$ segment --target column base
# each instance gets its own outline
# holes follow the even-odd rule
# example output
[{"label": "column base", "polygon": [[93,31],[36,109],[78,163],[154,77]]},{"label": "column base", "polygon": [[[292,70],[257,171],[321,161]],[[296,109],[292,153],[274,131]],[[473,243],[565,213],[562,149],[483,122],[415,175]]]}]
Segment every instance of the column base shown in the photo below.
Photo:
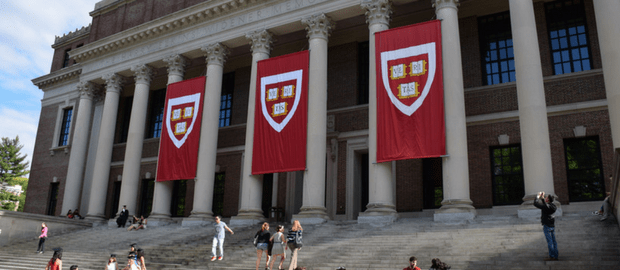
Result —
[{"label": "column base", "polygon": [[263,215],[262,210],[258,209],[247,209],[243,210],[240,210],[237,216],[235,216],[231,217],[231,219],[229,223],[231,226],[248,226],[260,223],[265,221],[266,220],[264,216]]},{"label": "column base", "polygon": [[164,226],[173,223],[171,218],[170,215],[156,213],[152,213],[148,218],[148,226]]},{"label": "column base", "polygon": [[213,213],[211,212],[195,212],[193,210],[190,216],[183,219],[181,225],[183,227],[200,226],[204,226],[209,225],[215,222],[214,220]]},{"label": "column base", "polygon": [[300,213],[292,216],[291,224],[293,220],[298,220],[302,224],[319,224],[327,222],[329,219],[326,208],[324,207],[303,207],[300,209]]},{"label": "column base", "polygon": [[[524,202],[519,206],[518,213],[518,218],[531,219],[540,219],[541,215],[541,210],[537,208],[533,205],[534,200],[537,195],[528,195],[524,196],[523,200]],[[557,217],[562,215],[563,213],[560,202],[557,200],[557,196],[554,195],[554,200],[553,204],[555,204],[557,208],[556,212],[553,215]]]},{"label": "column base", "polygon": [[460,222],[468,220],[473,220],[476,216],[476,209],[472,206],[473,202],[467,199],[468,200],[446,200],[442,201],[442,206],[440,209],[436,210],[433,217],[435,222],[445,222],[449,223],[454,222]]},{"label": "column base", "polygon": [[91,215],[87,214],[85,218],[87,220],[95,222],[104,222],[107,220],[104,215]]},{"label": "column base", "polygon": [[380,204],[376,203],[367,205],[367,211],[360,213],[357,220],[358,224],[387,224],[395,222],[398,218],[398,214],[395,209],[395,206],[390,204]]}]

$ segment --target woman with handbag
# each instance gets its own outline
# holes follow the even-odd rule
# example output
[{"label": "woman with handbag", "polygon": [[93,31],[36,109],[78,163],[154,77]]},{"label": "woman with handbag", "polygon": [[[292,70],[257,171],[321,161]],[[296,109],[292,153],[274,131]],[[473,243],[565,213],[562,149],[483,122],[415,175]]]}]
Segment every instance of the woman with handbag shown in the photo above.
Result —
[{"label": "woman with handbag", "polygon": [[285,255],[285,251],[287,248],[285,244],[286,240],[283,234],[284,228],[282,225],[278,225],[276,233],[269,240],[273,243],[272,251],[271,260],[269,269],[271,270],[275,261],[277,257],[281,257],[279,265],[277,270],[282,270],[282,266],[285,259],[286,259]]},{"label": "woman with handbag", "polygon": [[298,252],[302,246],[302,235],[303,229],[298,220],[294,220],[292,228],[289,230],[287,238],[288,242],[287,243],[288,247],[291,251],[292,257],[291,255],[291,260],[288,270],[294,270],[297,266],[297,258]]},{"label": "woman with handbag", "polygon": [[262,255],[264,251],[267,258],[266,257],[266,262],[265,269],[268,269],[269,265],[269,257],[268,253],[269,241],[271,235],[269,231],[269,225],[266,221],[262,226],[260,230],[256,233],[254,239],[255,239],[257,255],[256,266],[256,270],[260,269],[259,268],[260,262]]}]

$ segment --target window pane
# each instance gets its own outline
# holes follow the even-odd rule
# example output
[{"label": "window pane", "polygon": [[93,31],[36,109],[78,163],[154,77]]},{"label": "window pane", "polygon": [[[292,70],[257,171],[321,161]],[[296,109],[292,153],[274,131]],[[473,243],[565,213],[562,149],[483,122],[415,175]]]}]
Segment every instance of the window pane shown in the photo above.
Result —
[{"label": "window pane", "polygon": [[481,57],[483,77],[487,85],[509,82],[514,80],[510,73],[513,69],[509,68],[515,64],[510,62],[514,60],[513,45],[510,22],[510,15],[508,11],[479,18],[479,35],[481,47]]},{"label": "window pane", "polygon": [[[590,69],[589,65],[588,40],[587,29],[583,2],[576,0],[564,0],[546,4],[545,7],[548,33],[550,38],[551,56],[554,67],[555,74],[562,74]],[[556,54],[560,51],[561,57]]]}]

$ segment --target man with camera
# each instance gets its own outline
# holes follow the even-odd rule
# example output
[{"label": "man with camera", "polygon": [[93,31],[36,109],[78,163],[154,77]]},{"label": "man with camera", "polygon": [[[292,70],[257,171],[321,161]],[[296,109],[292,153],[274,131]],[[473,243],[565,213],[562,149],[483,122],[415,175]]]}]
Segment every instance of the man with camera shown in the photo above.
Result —
[{"label": "man with camera", "polygon": [[554,231],[555,231],[554,221],[555,217],[553,215],[557,209],[557,206],[552,203],[554,199],[552,195],[547,193],[546,197],[544,192],[539,192],[534,202],[534,206],[541,209],[541,222],[543,226],[543,230],[548,246],[549,257],[544,260],[547,261],[558,261],[558,253],[557,244]]}]

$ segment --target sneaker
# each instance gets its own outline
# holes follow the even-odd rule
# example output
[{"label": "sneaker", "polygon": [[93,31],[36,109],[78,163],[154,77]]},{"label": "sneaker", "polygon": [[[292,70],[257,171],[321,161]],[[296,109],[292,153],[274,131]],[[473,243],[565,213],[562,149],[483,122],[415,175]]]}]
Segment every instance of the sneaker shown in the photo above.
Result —
[{"label": "sneaker", "polygon": [[599,220],[602,221],[603,221],[607,219],[607,217],[604,217]]},{"label": "sneaker", "polygon": [[593,211],[592,214],[595,215],[599,215],[599,212],[597,211]]},{"label": "sneaker", "polygon": [[216,257],[214,255],[211,259],[211,261],[215,261],[216,259]]},{"label": "sneaker", "polygon": [[220,256],[216,259],[221,260],[223,259],[223,256]]}]

